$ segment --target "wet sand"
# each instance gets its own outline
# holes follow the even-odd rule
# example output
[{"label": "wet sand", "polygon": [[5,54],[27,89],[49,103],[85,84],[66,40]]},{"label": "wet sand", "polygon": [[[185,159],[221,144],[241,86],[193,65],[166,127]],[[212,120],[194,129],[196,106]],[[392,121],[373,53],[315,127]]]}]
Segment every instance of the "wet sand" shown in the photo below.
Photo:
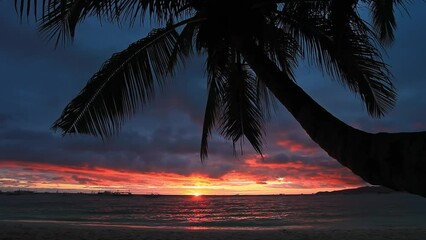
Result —
[{"label": "wet sand", "polygon": [[401,228],[355,229],[317,229],[313,228],[305,229],[254,230],[214,230],[192,229],[163,229],[141,228],[134,228],[110,226],[93,226],[81,225],[66,223],[10,222],[0,222],[0,240],[223,240],[225,239],[240,240],[345,240],[421,240],[426,239],[426,229],[422,228]]}]

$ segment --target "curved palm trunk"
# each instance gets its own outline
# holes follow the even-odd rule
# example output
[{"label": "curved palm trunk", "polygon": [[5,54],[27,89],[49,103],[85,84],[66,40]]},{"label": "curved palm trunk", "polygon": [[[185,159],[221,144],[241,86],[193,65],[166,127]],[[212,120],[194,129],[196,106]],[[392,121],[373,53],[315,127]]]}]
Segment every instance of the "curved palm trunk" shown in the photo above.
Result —
[{"label": "curved palm trunk", "polygon": [[242,37],[235,36],[232,41],[255,72],[264,82],[268,88],[296,119],[314,141],[332,157],[371,184],[382,185],[398,191],[405,191],[426,197],[426,132],[404,133],[382,133],[372,134],[353,128],[336,118],[317,103],[306,93],[282,72],[277,67],[254,43]]}]

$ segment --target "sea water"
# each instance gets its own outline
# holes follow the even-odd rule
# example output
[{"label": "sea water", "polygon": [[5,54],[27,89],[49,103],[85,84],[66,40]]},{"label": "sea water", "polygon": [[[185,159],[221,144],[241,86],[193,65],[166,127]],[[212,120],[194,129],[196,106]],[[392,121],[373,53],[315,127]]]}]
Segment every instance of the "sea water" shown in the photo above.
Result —
[{"label": "sea water", "polygon": [[0,194],[0,221],[22,221],[55,222],[89,225],[110,225],[127,227],[217,229],[259,229],[292,228],[369,228],[426,227],[426,198],[400,193],[386,194],[328,195],[232,196],[162,196],[148,197],[139,195],[129,196],[119,196],[75,194],[44,194],[12,195]]}]

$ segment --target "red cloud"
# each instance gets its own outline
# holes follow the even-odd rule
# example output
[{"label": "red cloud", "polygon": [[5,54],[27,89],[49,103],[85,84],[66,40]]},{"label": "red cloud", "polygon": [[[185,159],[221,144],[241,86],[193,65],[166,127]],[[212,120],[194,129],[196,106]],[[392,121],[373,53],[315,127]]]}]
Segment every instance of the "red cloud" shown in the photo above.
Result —
[{"label": "red cloud", "polygon": [[306,146],[300,143],[295,142],[290,140],[278,140],[276,143],[278,146],[283,147],[289,150],[290,152],[295,153],[312,154],[318,151],[319,148],[318,147]]},{"label": "red cloud", "polygon": [[62,166],[51,164],[10,161],[0,162],[0,182],[3,188],[9,189],[24,188],[47,190],[78,191],[129,190],[135,193],[188,194],[233,194],[237,193],[244,194],[298,193],[310,193],[325,189],[329,190],[362,185],[362,181],[344,171],[334,169],[330,171],[318,165],[306,164],[301,161],[282,163],[263,163],[260,157],[244,160],[241,169],[232,171],[219,178],[213,178],[197,174],[186,176],[173,173],[161,172],[140,172],[98,167],[80,166]]}]

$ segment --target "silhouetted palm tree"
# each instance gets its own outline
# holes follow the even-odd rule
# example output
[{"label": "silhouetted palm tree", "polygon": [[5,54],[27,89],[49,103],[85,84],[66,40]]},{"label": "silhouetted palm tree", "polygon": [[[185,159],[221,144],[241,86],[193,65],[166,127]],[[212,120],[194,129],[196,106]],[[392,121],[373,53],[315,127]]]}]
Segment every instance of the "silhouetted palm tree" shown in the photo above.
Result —
[{"label": "silhouetted palm tree", "polygon": [[[88,17],[93,16],[105,21],[133,23],[151,18],[165,27],[153,30],[144,38],[132,44],[124,51],[114,54],[89,81],[79,95],[71,101],[52,128],[61,130],[63,134],[82,133],[108,137],[117,133],[123,122],[134,114],[140,106],[153,98],[155,86],[165,84],[165,79],[173,76],[175,69],[194,53],[207,55],[206,69],[208,76],[208,96],[201,143],[201,158],[207,157],[208,148],[207,141],[213,128],[217,128],[225,138],[235,142],[245,137],[257,152],[261,153],[264,115],[268,108],[269,93],[275,96],[290,112],[302,126],[313,140],[331,156],[368,182],[426,196],[426,133],[385,133],[371,134],[352,128],[330,114],[307,95],[294,81],[293,72],[299,59],[306,59],[346,85],[362,99],[370,115],[379,117],[393,107],[396,96],[387,66],[382,60],[380,47],[392,43],[395,26],[394,6],[404,6],[405,0],[120,0],[51,0],[41,3],[40,29],[57,43],[66,42],[73,38],[76,25]],[[33,0],[15,1],[21,15],[29,15]],[[372,17],[371,25],[361,17],[360,9],[367,9]]]}]

